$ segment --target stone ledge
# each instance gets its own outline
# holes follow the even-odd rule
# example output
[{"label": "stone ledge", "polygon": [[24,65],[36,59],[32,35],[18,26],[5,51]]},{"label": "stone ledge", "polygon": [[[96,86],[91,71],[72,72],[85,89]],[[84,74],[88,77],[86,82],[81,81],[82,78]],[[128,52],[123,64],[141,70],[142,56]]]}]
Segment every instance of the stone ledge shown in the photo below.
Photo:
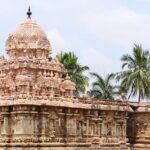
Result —
[{"label": "stone ledge", "polygon": [[28,105],[37,106],[51,106],[60,107],[77,108],[87,109],[102,110],[109,110],[116,111],[114,110],[121,111],[133,112],[132,108],[130,106],[126,105],[124,106],[114,105],[94,104],[89,104],[78,102],[65,101],[61,100],[62,101],[56,100],[58,101],[54,100],[50,101],[51,100],[5,100],[0,103],[0,106],[9,106],[26,105],[30,106]]},{"label": "stone ledge", "polygon": [[5,147],[3,146],[8,147],[13,147],[11,146],[16,147],[39,147],[37,146],[42,147],[48,147],[46,146],[51,147],[90,147],[91,145],[91,143],[27,143],[29,144],[25,143],[10,143],[12,144],[8,143],[0,143],[0,147]]}]

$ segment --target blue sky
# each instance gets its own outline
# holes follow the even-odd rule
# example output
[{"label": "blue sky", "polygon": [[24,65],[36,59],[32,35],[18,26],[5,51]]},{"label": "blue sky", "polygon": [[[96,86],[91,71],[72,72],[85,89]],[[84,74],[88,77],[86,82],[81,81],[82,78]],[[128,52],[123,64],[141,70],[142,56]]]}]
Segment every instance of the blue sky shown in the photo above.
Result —
[{"label": "blue sky", "polygon": [[0,52],[2,55],[6,55],[5,48],[5,42],[10,32],[12,32],[26,17],[26,12],[29,5],[30,5],[33,13],[32,18],[36,20],[38,24],[42,26],[49,38],[53,49],[52,54],[53,56],[62,50],[65,51],[73,51],[79,58],[80,63],[84,65],[88,65],[91,71],[104,75],[110,72],[114,72],[119,71],[121,67],[120,58],[123,54],[130,53],[131,55],[133,43],[142,44],[144,49],[150,49],[150,0],[106,0],[108,1],[100,0],[33,0],[20,0],[22,1],[14,0],[0,0],[1,4],[0,15],[1,16],[0,23]]}]

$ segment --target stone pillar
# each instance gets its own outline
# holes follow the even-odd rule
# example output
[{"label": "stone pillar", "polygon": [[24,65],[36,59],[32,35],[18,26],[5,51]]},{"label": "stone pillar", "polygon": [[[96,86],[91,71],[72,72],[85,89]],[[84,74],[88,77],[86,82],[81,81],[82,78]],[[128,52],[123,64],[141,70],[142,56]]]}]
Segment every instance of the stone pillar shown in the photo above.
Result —
[{"label": "stone pillar", "polygon": [[86,140],[88,143],[89,133],[89,116],[86,116]]},{"label": "stone pillar", "polygon": [[75,138],[76,137],[77,129],[76,122],[76,118],[74,118],[72,113],[69,111],[71,110],[69,110],[66,115],[66,137],[68,142],[69,140],[70,142],[71,138]]},{"label": "stone pillar", "polygon": [[40,134],[41,138],[40,136],[41,141],[43,141],[43,143],[46,138],[48,123],[48,117],[49,113],[44,111],[40,113],[40,117],[41,121],[39,123],[41,136]]},{"label": "stone pillar", "polygon": [[64,142],[64,138],[66,133],[65,126],[65,113],[64,113],[61,111],[60,110],[58,114],[59,122],[59,133],[58,137],[59,135],[59,140],[62,142]]},{"label": "stone pillar", "polygon": [[9,134],[9,113],[3,113],[4,121],[2,127],[2,134],[6,136]]},{"label": "stone pillar", "polygon": [[10,113],[8,111],[9,108],[7,107],[2,107],[2,111],[1,115],[3,116],[3,121],[1,125],[3,125],[1,127],[1,131],[2,139],[5,143],[6,142],[9,140],[8,137],[11,133],[10,134],[11,130]]},{"label": "stone pillar", "polygon": [[103,117],[102,126],[102,136],[103,138],[106,137],[107,127],[106,126],[106,122],[107,124],[106,119],[105,121]]}]

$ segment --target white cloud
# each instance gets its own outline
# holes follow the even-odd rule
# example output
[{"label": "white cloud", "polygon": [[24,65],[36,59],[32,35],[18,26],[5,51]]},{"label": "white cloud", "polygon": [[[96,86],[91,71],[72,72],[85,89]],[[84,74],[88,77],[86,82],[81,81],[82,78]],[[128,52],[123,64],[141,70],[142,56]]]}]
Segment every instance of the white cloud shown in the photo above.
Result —
[{"label": "white cloud", "polygon": [[47,34],[47,36],[51,43],[52,49],[52,54],[55,55],[61,51],[61,50],[65,51],[69,50],[70,45],[69,44],[69,43],[65,41],[65,40],[60,33],[56,28],[54,28],[46,32]]},{"label": "white cloud", "polygon": [[[82,65],[86,65],[90,67],[90,71],[95,72],[101,73],[104,74],[114,70],[112,69],[113,61],[102,53],[101,51],[97,50],[94,48],[89,48],[85,49],[82,49],[75,54],[79,57],[79,61],[80,61]],[[60,52],[61,50],[63,51],[67,51],[72,49],[69,43],[66,42],[66,41],[61,34],[56,28],[54,28],[46,32],[49,40],[50,40],[52,47],[52,52],[53,56]]]},{"label": "white cloud", "polygon": [[107,57],[99,51],[93,48],[89,48],[87,49],[82,50],[81,49],[80,54],[78,54],[80,61],[82,65],[86,65],[90,67],[90,71],[93,72],[101,73],[104,74],[110,72],[108,71],[112,71],[112,61],[111,59]]},{"label": "white cloud", "polygon": [[102,43],[106,48],[110,48],[112,49],[115,47],[120,47],[125,48],[123,49],[130,48],[131,50],[131,45],[133,45],[133,43],[143,43],[147,46],[150,46],[149,40],[150,28],[149,29],[150,23],[149,16],[145,15],[147,14],[142,14],[126,8],[120,7],[116,9],[107,10],[107,6],[105,10],[103,9],[98,11],[94,11],[90,13],[86,14],[85,14],[81,17],[81,21],[84,28],[93,36],[97,37],[98,40],[104,42]]}]

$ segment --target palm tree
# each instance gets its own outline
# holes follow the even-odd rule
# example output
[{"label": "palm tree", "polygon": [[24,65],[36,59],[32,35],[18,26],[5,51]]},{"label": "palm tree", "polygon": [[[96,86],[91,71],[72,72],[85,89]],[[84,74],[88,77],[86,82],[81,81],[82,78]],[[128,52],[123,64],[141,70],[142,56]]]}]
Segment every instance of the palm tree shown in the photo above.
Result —
[{"label": "palm tree", "polygon": [[149,51],[145,51],[143,50],[141,45],[136,45],[135,43],[133,50],[133,56],[131,56],[128,54],[123,55],[121,59],[122,63],[123,61],[122,67],[123,71],[119,73],[117,73],[117,80],[121,81],[120,88],[120,90],[128,95],[128,99],[130,99],[130,97],[138,96],[138,102],[140,102],[140,100],[150,96],[150,89],[149,91],[150,83],[150,55]]},{"label": "palm tree", "polygon": [[80,65],[78,61],[78,57],[72,52],[67,52],[69,53],[65,52],[65,53],[62,52],[56,56],[58,59],[64,66],[67,71],[67,72],[71,79],[76,85],[76,94],[78,95],[84,92],[86,88],[88,85],[88,80],[89,80],[87,76],[84,75],[84,74],[88,69],[89,71],[89,67],[88,66],[84,66]]},{"label": "palm tree", "polygon": [[114,100],[114,96],[117,92],[116,91],[116,87],[111,84],[112,79],[114,78],[114,74],[109,74],[104,78],[98,74],[96,73],[91,73],[91,74],[96,80],[96,81],[92,83],[92,87],[91,94],[92,97],[98,99],[105,99]]}]

